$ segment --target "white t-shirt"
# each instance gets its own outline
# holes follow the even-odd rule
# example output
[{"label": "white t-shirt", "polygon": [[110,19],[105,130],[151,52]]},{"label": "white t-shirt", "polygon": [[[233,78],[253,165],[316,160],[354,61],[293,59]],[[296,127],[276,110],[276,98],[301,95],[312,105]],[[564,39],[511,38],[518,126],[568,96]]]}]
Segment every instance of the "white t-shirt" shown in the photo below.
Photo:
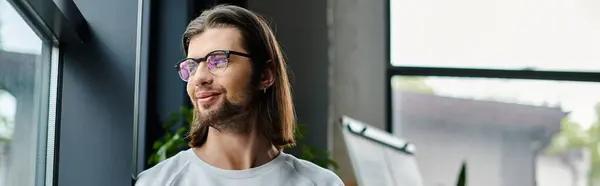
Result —
[{"label": "white t-shirt", "polygon": [[197,157],[192,148],[178,153],[172,157],[165,160],[151,168],[140,173],[135,186],[241,186],[343,186],[342,182],[338,176],[329,170],[320,167],[312,163],[281,152],[271,161],[261,166],[245,170],[227,170],[218,168],[210,165]]}]

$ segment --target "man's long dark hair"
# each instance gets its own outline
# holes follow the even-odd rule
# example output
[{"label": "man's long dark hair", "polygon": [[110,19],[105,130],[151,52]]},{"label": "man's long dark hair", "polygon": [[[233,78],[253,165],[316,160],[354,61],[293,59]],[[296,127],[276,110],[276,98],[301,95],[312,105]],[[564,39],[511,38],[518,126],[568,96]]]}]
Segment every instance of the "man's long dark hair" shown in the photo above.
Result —
[{"label": "man's long dark hair", "polygon": [[[272,144],[281,150],[284,146],[295,145],[294,135],[295,125],[295,113],[292,101],[291,90],[288,77],[286,62],[281,49],[271,29],[264,18],[246,9],[237,6],[229,5],[219,5],[205,11],[198,17],[190,22],[183,35],[183,46],[186,57],[187,55],[190,39],[202,33],[209,28],[216,28],[229,27],[238,29],[242,36],[242,41],[244,49],[253,57],[252,62],[253,72],[252,83],[256,83],[261,72],[266,68],[270,68],[273,70],[274,80],[273,84],[258,101],[257,112],[258,120],[254,126],[259,134],[270,140]],[[189,136],[191,148],[200,146],[206,142],[209,127],[206,125],[194,123],[191,128]]]}]

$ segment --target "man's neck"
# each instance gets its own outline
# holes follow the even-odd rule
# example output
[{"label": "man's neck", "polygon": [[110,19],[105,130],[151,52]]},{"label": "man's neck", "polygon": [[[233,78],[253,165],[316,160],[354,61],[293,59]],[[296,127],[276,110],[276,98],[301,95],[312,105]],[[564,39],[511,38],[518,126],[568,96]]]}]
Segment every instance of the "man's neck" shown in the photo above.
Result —
[{"label": "man's neck", "polygon": [[279,151],[266,139],[252,130],[251,132],[242,134],[227,133],[221,132],[209,126],[208,136],[206,141],[202,146],[193,148],[196,155],[204,161],[211,165],[222,169],[235,170],[243,170],[259,166],[268,163],[278,155]]}]

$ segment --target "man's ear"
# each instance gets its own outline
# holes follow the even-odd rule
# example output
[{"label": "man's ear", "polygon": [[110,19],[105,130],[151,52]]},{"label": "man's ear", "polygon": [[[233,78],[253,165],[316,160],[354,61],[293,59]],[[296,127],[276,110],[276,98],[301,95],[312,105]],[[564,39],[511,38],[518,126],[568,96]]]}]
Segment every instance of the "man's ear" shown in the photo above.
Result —
[{"label": "man's ear", "polygon": [[275,67],[271,59],[268,61],[267,62],[266,67],[262,72],[260,78],[260,88],[261,90],[265,90],[269,88],[273,85],[275,78]]}]

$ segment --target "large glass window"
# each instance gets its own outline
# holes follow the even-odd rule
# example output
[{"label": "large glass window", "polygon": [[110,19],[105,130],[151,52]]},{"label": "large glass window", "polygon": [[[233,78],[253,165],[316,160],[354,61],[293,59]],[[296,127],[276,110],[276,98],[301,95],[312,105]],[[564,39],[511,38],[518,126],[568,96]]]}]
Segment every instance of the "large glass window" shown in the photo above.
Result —
[{"label": "large glass window", "polygon": [[393,133],[415,144],[418,150],[416,157],[421,169],[425,185],[451,185],[455,182],[458,169],[463,161],[468,164],[468,185],[527,185],[550,186],[594,186],[599,184],[600,172],[600,83],[556,81],[478,78],[394,76],[392,80],[393,123],[392,128]]},{"label": "large glass window", "polygon": [[46,171],[46,152],[53,147],[47,148],[48,121],[50,83],[51,45],[40,38],[24,18],[25,13],[18,11],[7,0],[0,0],[0,186],[33,185],[43,185]]},{"label": "large glass window", "polygon": [[395,135],[414,143],[417,149],[416,157],[425,185],[455,185],[461,164],[465,162],[467,166],[467,185],[572,186],[600,186],[600,52],[600,2],[587,0],[563,0],[547,1],[525,0],[460,0],[454,1],[426,0],[422,1],[390,0],[390,84],[390,124],[388,129]]},{"label": "large glass window", "polygon": [[396,66],[454,67],[459,68],[527,69],[569,71],[600,71],[600,65],[600,9],[600,2],[592,0],[559,0],[549,1],[527,0],[455,0],[451,1],[437,0],[390,0],[391,63]]}]

